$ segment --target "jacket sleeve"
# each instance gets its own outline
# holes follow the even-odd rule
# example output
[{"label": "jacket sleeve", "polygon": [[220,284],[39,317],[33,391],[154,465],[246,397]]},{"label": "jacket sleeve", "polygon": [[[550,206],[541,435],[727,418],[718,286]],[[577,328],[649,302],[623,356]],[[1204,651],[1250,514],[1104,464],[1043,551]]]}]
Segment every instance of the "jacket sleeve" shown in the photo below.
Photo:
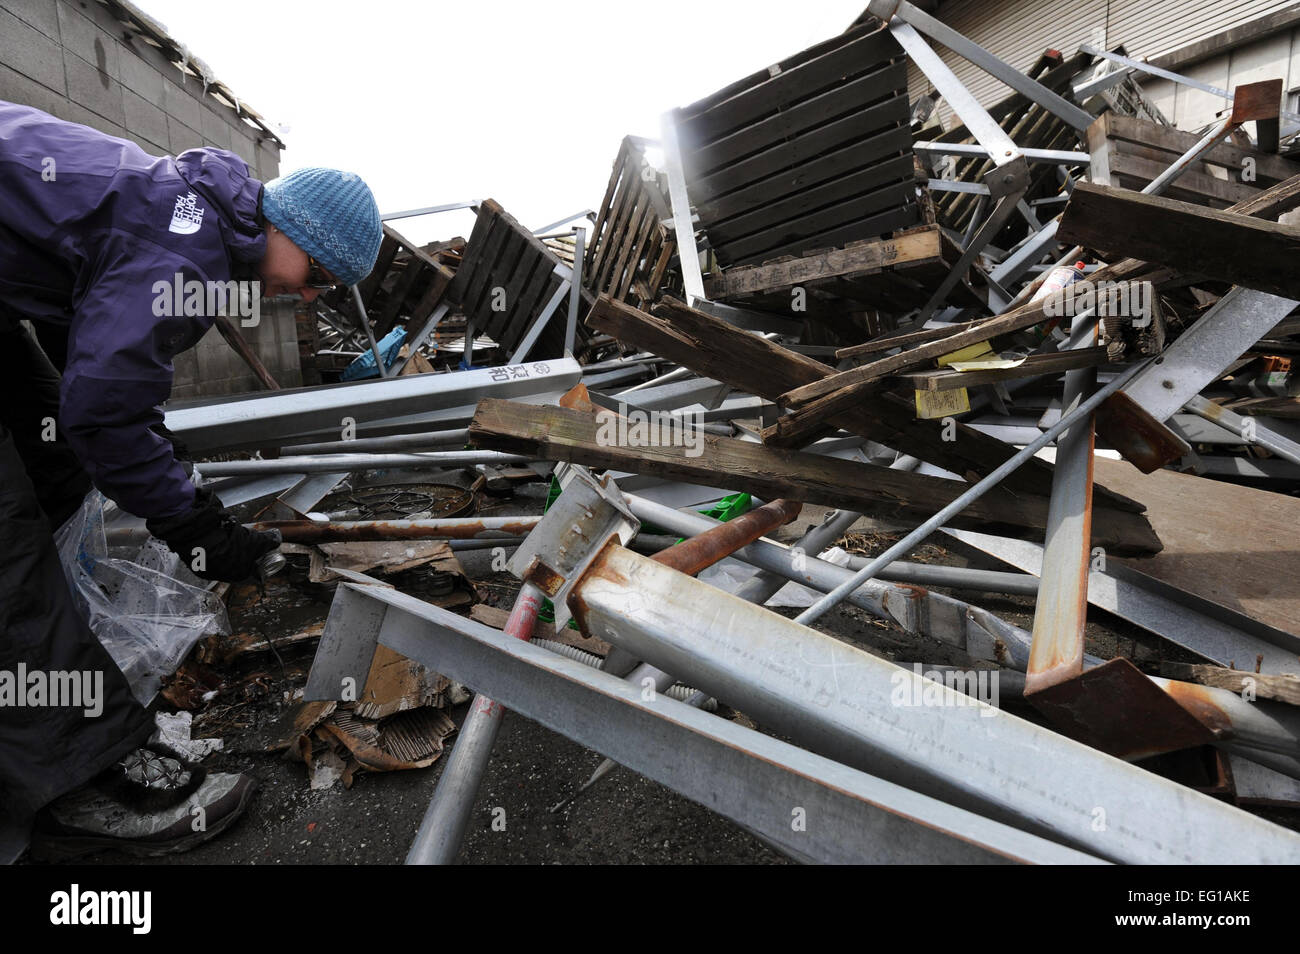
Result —
[{"label": "jacket sleeve", "polygon": [[191,261],[139,236],[116,232],[99,245],[87,286],[74,301],[74,315],[69,331],[69,353],[61,388],[60,426],[97,487],[124,510],[144,518],[172,517],[192,507],[195,492],[170,443],[149,429],[164,420],[159,407],[169,396],[173,381],[172,356],[196,343],[212,320],[198,315],[175,315],[176,297],[172,289],[177,281],[204,281],[207,277]]}]

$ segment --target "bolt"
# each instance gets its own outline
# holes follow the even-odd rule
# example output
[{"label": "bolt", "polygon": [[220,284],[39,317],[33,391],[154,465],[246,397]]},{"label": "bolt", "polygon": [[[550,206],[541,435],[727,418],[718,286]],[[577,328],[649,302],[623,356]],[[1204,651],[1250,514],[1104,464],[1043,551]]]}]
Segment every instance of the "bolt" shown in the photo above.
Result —
[{"label": "bolt", "polygon": [[1170,390],[1174,389],[1175,385],[1174,381],[1171,379],[1165,379],[1161,382],[1163,387]]}]

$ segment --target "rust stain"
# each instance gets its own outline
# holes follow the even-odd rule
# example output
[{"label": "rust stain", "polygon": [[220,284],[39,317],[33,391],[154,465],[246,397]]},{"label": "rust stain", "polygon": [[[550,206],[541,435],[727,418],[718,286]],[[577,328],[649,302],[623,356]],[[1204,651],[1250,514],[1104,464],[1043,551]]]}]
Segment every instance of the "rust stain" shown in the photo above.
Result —
[{"label": "rust stain", "polygon": [[553,599],[565,583],[564,577],[545,564],[540,558],[535,558],[524,575],[524,581],[532,583]]},{"label": "rust stain", "polygon": [[1232,728],[1230,719],[1215,700],[1215,691],[1210,687],[1179,681],[1171,681],[1163,686],[1165,692],[1200,722],[1216,733],[1225,734],[1230,733]]},{"label": "rust stain", "polygon": [[695,536],[656,554],[652,560],[692,576],[746,545],[755,541],[768,532],[795,519],[801,510],[801,503],[782,499],[774,501]]},{"label": "rust stain", "polygon": [[1143,473],[1150,473],[1185,455],[1190,448],[1185,442],[1147,412],[1121,391],[1111,395],[1095,412],[1096,431]]}]

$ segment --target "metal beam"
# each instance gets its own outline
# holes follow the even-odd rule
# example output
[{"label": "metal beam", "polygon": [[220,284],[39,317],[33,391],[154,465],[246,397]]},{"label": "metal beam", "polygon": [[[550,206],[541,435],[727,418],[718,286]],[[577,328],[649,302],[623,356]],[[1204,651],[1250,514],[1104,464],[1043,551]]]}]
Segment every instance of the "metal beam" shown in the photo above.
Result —
[{"label": "metal beam", "polygon": [[[1113,613],[1219,665],[1253,669],[1257,657],[1262,655],[1261,672],[1300,674],[1300,637],[1267,625],[1158,580],[1117,560],[1108,560],[1104,569],[1091,568],[1087,589],[1089,603]],[[946,528],[944,533],[1035,576],[1041,572],[1043,545],[971,531]]]},{"label": "metal beam", "polygon": [[1022,153],[998,123],[994,121],[947,65],[930,47],[911,25],[896,18],[889,23],[889,29],[911,59],[933,84],[995,164],[1000,166],[1022,157]]},{"label": "metal beam", "polygon": [[381,215],[381,221],[388,221],[467,208],[472,208],[480,205],[482,200],[475,199],[466,201],[394,212]]},{"label": "metal beam", "polygon": [[513,398],[566,390],[581,380],[582,367],[570,357],[555,360],[445,374],[415,375],[258,394],[168,407],[165,418],[167,427],[181,436],[196,451],[280,446],[299,436],[341,432],[349,418],[360,428],[360,424],[473,405],[483,397]]},{"label": "metal beam", "polygon": [[[890,25],[892,32],[897,21],[904,21],[1045,109],[1079,131],[1085,131],[1096,118],[1008,64],[952,28],[904,0],[896,5]],[[890,7],[888,0],[883,4],[873,0],[867,7],[873,12],[880,7]],[[918,64],[928,76],[929,72],[923,64]]]},{"label": "metal beam", "polygon": [[662,145],[673,217],[673,224],[684,288],[689,306],[695,304],[694,299],[706,299],[696,242],[682,160],[673,112],[667,112],[661,118]]},{"label": "metal beam", "polygon": [[704,712],[660,694],[647,702],[640,687],[394,590],[343,583],[337,589],[305,693],[307,699],[338,699],[347,678],[363,683],[376,646],[382,644],[453,679],[480,689],[509,708],[670,788],[741,825],[797,860],[824,863],[1099,863],[1099,859],[917,793]]},{"label": "metal beam", "polygon": [[[744,601],[613,544],[605,549],[569,599],[580,628],[682,679],[821,754],[932,796],[1121,863],[1294,863],[1300,860],[1300,836],[904,670],[836,639]],[[916,694],[930,692],[928,705]]]},{"label": "metal beam", "polygon": [[[1140,72],[1172,81],[1172,82],[1219,96],[1231,103],[1235,99],[1232,92],[1150,64],[1087,44],[1081,44],[1079,51],[1111,61]],[[1300,115],[1283,110],[1278,114],[1283,118],[1295,122],[1300,122]]]},{"label": "metal beam", "polygon": [[1160,422],[1167,420],[1226,370],[1228,366],[1293,310],[1299,302],[1256,290],[1235,286],[1163,352],[1158,363],[1151,364],[1123,389],[1125,394]]},{"label": "metal beam", "polygon": [[[1021,153],[1029,162],[1050,163],[1061,165],[1087,165],[1090,160],[1090,154],[1086,152],[1021,148]],[[989,157],[989,151],[981,145],[968,143],[914,142],[913,147],[914,151],[944,155],[952,155]]]},{"label": "metal beam", "polygon": [[1268,427],[1262,420],[1254,417],[1245,417],[1203,397],[1198,394],[1189,399],[1185,405],[1187,409],[1213,423],[1229,429],[1241,437],[1243,443],[1257,445],[1290,462],[1300,465],[1300,444]]}]

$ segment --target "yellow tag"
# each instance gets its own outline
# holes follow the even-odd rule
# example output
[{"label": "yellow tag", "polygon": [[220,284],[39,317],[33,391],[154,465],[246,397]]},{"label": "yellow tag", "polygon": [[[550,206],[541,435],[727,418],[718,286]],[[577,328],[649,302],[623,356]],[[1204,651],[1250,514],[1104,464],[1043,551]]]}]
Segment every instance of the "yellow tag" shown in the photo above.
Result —
[{"label": "yellow tag", "polygon": [[967,388],[957,388],[952,390],[932,391],[914,390],[918,419],[934,419],[960,414],[970,410]]},{"label": "yellow tag", "polygon": [[981,355],[992,353],[992,349],[988,341],[983,341],[940,357],[937,362],[941,367],[946,366],[955,361],[964,361],[976,358]]}]

